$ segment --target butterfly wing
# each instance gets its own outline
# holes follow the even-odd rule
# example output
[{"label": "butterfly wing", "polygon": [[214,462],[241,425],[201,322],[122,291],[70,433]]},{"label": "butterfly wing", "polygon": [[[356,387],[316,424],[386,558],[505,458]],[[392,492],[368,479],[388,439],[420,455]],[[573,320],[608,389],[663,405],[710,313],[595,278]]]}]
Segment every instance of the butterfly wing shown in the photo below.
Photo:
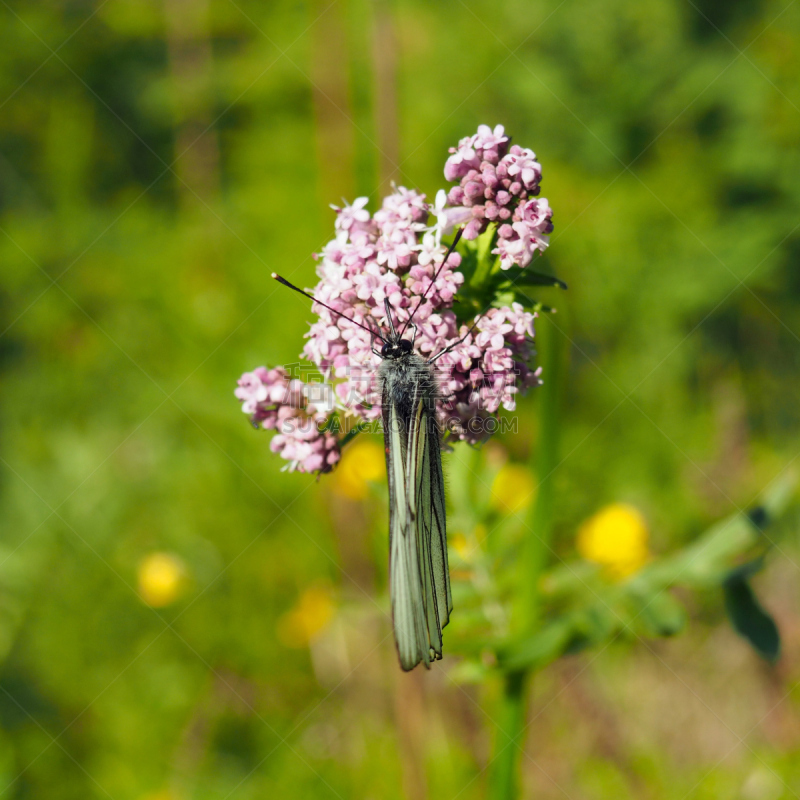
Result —
[{"label": "butterfly wing", "polygon": [[413,669],[421,660],[429,667],[430,655],[416,534],[415,514],[410,513],[409,494],[415,494],[415,486],[410,485],[406,477],[408,452],[410,443],[410,429],[393,402],[384,407],[384,434],[386,444],[390,502],[390,587],[393,623],[396,644],[401,667],[407,671]]},{"label": "butterfly wing", "polygon": [[442,476],[440,436],[433,405],[419,400],[410,434],[407,467],[408,482],[415,487],[414,495],[409,497],[410,516],[414,521],[429,645],[434,659],[442,658],[442,628],[447,624],[452,606],[447,556],[443,474]]},{"label": "butterfly wing", "polygon": [[442,628],[447,624],[452,605],[447,557],[445,512],[440,437],[433,400],[423,394],[413,397],[410,416],[405,418],[393,402],[384,407],[384,421],[390,494],[390,576],[394,630],[400,662],[404,670],[410,670],[421,661],[428,667],[431,660],[442,658]]},{"label": "butterfly wing", "polygon": [[418,516],[421,520],[420,527],[424,532],[429,554],[433,588],[439,624],[439,636],[441,640],[441,629],[447,625],[453,605],[450,583],[446,533],[446,518],[444,484],[441,457],[441,444],[439,427],[432,408],[425,412],[427,418],[423,422],[425,429],[425,440],[419,451],[422,462],[418,470],[420,477],[420,489],[418,501]]}]

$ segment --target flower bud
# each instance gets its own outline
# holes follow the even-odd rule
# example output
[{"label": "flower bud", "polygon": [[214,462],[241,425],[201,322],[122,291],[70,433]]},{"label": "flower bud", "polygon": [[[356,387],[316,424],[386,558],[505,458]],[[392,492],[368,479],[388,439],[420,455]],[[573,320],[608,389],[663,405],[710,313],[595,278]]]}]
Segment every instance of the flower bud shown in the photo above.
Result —
[{"label": "flower bud", "polygon": [[514,230],[510,224],[504,224],[499,227],[498,232],[500,238],[510,239],[514,234]]},{"label": "flower bud", "polygon": [[464,189],[465,197],[473,202],[477,199],[482,197],[484,188],[482,183],[475,181],[470,181],[465,184]]},{"label": "flower bud", "polygon": [[474,219],[468,223],[464,230],[463,237],[466,240],[475,240],[485,228],[485,224],[483,220],[479,219]]},{"label": "flower bud", "polygon": [[449,204],[455,206],[459,206],[463,204],[464,196],[464,192],[461,186],[456,186],[451,189],[448,195],[448,200]]}]

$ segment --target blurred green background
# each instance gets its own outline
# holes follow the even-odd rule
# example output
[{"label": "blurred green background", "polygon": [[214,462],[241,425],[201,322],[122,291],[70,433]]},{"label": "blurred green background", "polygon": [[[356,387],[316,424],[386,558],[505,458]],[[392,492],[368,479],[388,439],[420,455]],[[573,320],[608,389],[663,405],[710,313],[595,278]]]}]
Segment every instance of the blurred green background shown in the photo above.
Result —
[{"label": "blurred green background", "polygon": [[[337,479],[287,474],[240,411],[232,390],[245,369],[296,362],[311,312],[268,279],[273,269],[304,286],[315,283],[312,255],[333,235],[333,203],[367,194],[374,209],[393,181],[435,195],[448,149],[482,123],[499,124],[539,155],[556,226],[546,260],[570,291],[541,297],[560,309],[539,328],[569,341],[569,366],[562,401],[561,462],[556,474],[555,549],[571,559],[579,523],[609,502],[631,502],[648,519],[653,552],[667,552],[756,497],[800,456],[800,5],[786,0],[543,0],[536,2],[347,0],[261,3],[250,0],[3,0],[0,9],[0,368],[2,375],[0,606],[0,797],[170,800],[274,797],[484,797],[497,686],[462,686],[451,679],[452,656],[427,674],[398,671],[385,612],[386,504],[380,488],[361,493]],[[783,634],[783,656],[769,668],[729,629],[718,596],[691,598],[688,634],[644,649],[633,639],[562,660],[535,679],[522,771],[525,797],[769,799],[800,796],[800,546],[789,536],[755,583]],[[537,442],[535,392],[518,409],[519,432],[486,450],[489,460],[526,463]]]}]

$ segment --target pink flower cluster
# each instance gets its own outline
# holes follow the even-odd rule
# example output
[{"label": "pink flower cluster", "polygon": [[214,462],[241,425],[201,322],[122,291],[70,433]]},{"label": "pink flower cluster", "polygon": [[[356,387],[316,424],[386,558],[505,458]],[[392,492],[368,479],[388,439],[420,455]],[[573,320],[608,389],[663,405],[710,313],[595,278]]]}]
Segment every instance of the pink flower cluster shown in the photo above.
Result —
[{"label": "pink flower cluster", "polygon": [[[400,331],[413,312],[416,329],[415,350],[426,358],[465,338],[435,363],[441,392],[437,410],[450,437],[475,443],[488,437],[495,430],[484,423],[495,420],[498,409],[514,410],[518,392],[539,382],[539,370],[533,371],[526,365],[531,358],[534,316],[518,304],[490,309],[478,318],[472,333],[467,324],[459,325],[452,306],[465,277],[458,271],[462,257],[454,251],[442,267],[446,250],[439,237],[453,225],[466,223],[464,238],[474,238],[492,222],[498,224],[498,252],[504,269],[514,264],[525,266],[546,245],[552,214],[546,200],[537,198],[541,169],[532,151],[510,146],[502,127],[481,126],[475,135],[462,140],[447,161],[445,176],[461,183],[450,191],[449,204],[441,191],[433,208],[423,194],[398,186],[371,215],[364,196],[336,209],[335,236],[317,256],[318,285],[309,293],[342,315],[368,328],[364,330],[316,303],[312,307],[318,318],[311,326],[303,354],[322,373],[325,384],[308,384],[290,379],[284,370],[259,368],[242,376],[235,394],[255,424],[277,431],[270,448],[291,462],[290,468],[308,472],[329,471],[339,458],[338,438],[322,424],[335,412],[373,422],[381,415],[376,371],[381,361],[372,348],[381,343],[369,331],[385,333],[389,325],[383,300],[389,300],[396,329]],[[311,394],[322,386],[330,390],[323,403]],[[432,213],[439,221],[429,227]]]},{"label": "pink flower cluster", "polygon": [[[479,319],[474,332],[467,337],[464,342],[437,362],[437,372],[442,393],[440,418],[450,437],[474,443],[487,439],[495,431],[493,415],[502,407],[510,412],[516,408],[516,394],[540,383],[541,368],[532,371],[527,363],[533,355],[532,341],[534,334],[535,313],[525,312],[520,304],[515,303],[510,307],[492,308]],[[461,330],[451,338],[457,339],[464,335],[467,327],[463,326]]]},{"label": "pink flower cluster", "polygon": [[242,410],[251,416],[253,423],[266,429],[272,429],[277,431],[270,444],[271,450],[290,462],[289,469],[305,472],[329,472],[340,458],[339,444],[336,436],[321,429],[331,410],[321,384],[307,384],[298,379],[290,379],[285,370],[280,367],[270,370],[259,366],[254,371],[243,374],[234,395],[242,402]]},{"label": "pink flower cluster", "polygon": [[448,200],[452,207],[447,216],[465,218],[467,209],[470,214],[464,233],[464,239],[476,239],[492,221],[499,225],[497,248],[491,251],[500,256],[502,269],[508,269],[515,265],[522,267],[528,266],[536,251],[543,252],[548,246],[548,235],[552,230],[552,212],[546,199],[537,197],[540,191],[541,167],[533,151],[510,144],[503,127],[499,125],[492,130],[489,126],[480,125],[476,134],[461,140],[457,148],[450,148],[451,154],[446,163],[444,173],[447,180],[460,182],[448,193]]},{"label": "pink flower cluster", "polygon": [[[423,295],[430,291],[413,319],[419,328],[418,349],[431,348],[438,342],[456,335],[455,317],[450,311],[445,319],[438,313],[449,309],[464,277],[456,270],[462,257],[454,252],[432,283],[446,251],[426,225],[430,211],[424,195],[398,186],[394,193],[384,199],[382,207],[371,216],[365,208],[367,198],[359,198],[350,206],[337,209],[336,236],[318,257],[320,282],[311,293],[337,311],[376,331],[388,329],[384,301],[387,297],[393,309],[395,325],[401,325],[419,304]],[[377,391],[377,358],[372,351],[375,337],[317,305],[319,320],[312,325],[303,354],[329,379],[334,379],[336,395],[342,408],[368,419],[376,419],[380,413]]]},{"label": "pink flower cluster", "polygon": [[[460,264],[461,256],[453,252],[431,288],[432,279],[447,250],[425,226],[430,209],[424,196],[401,187],[384,200],[382,208],[370,218],[363,197],[337,211],[337,236],[322,252],[318,269],[321,280],[311,293],[344,315],[378,331],[388,328],[383,299],[389,298],[398,331],[415,308],[414,321],[418,328],[415,347],[422,356],[431,357],[467,334],[468,326],[458,324],[451,306],[464,277],[453,269]],[[532,353],[530,346],[534,316],[516,304],[512,308],[491,309],[479,319],[475,331],[436,363],[442,398],[438,406],[442,422],[453,437],[474,442],[484,439],[491,433],[478,423],[501,408],[515,409],[515,393],[539,381],[526,364]],[[371,421],[380,415],[377,379],[378,357],[372,352],[373,336],[317,305],[319,320],[312,325],[304,353],[334,385],[341,409]]]}]

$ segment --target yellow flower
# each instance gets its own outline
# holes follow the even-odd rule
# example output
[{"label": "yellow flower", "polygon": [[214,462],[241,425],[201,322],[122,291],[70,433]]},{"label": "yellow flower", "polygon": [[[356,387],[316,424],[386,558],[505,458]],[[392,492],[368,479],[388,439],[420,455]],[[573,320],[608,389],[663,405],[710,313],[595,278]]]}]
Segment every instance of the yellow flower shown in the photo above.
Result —
[{"label": "yellow flower", "polygon": [[649,557],[647,525],[643,516],[637,509],[627,504],[615,503],[605,507],[583,523],[578,531],[577,546],[578,552],[584,559],[603,565],[614,578],[622,578],[634,573],[644,565]]},{"label": "yellow flower", "polygon": [[334,474],[334,487],[337,492],[352,500],[362,500],[368,495],[368,483],[379,481],[385,473],[385,461],[383,449],[376,443],[374,439],[360,436],[356,441],[344,450],[341,461]]},{"label": "yellow flower", "polygon": [[308,646],[309,642],[325,628],[332,619],[335,609],[333,595],[330,587],[323,585],[311,586],[303,592],[296,605],[279,619],[277,629],[278,636],[282,643],[288,647],[299,648]]},{"label": "yellow flower", "polygon": [[503,513],[513,513],[521,511],[528,507],[533,499],[536,487],[532,474],[526,467],[516,464],[507,464],[500,469],[491,487],[490,503],[492,508]]},{"label": "yellow flower", "polygon": [[187,572],[183,561],[176,556],[165,552],[154,552],[145,557],[141,562],[138,569],[138,587],[140,595],[144,602],[153,607],[164,607],[175,601],[182,593],[186,585]]}]

